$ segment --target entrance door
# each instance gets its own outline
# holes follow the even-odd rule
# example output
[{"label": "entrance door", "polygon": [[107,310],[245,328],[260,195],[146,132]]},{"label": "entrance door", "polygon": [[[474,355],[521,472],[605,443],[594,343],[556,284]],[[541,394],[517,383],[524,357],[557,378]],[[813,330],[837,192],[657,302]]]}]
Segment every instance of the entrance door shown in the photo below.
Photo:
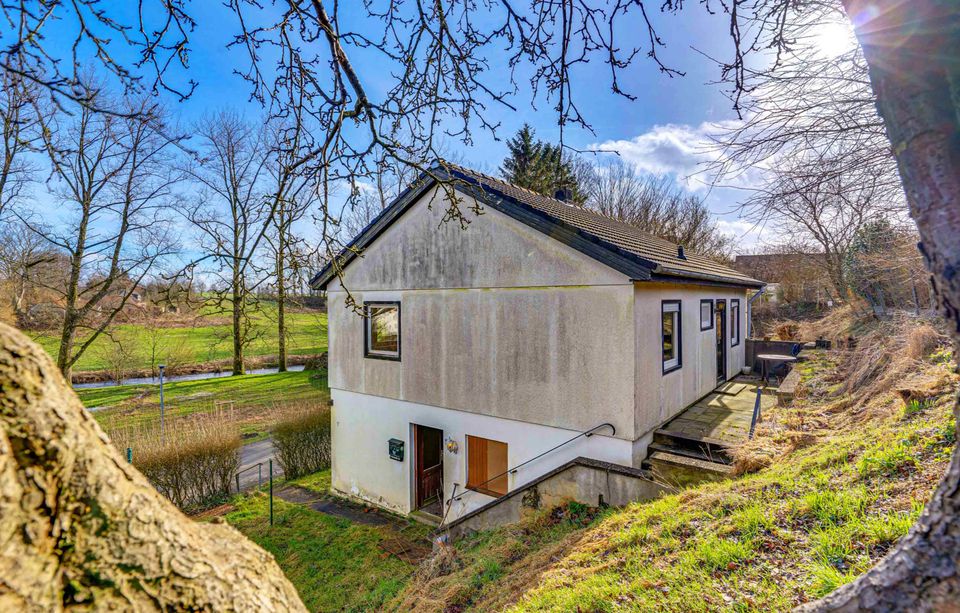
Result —
[{"label": "entrance door", "polygon": [[438,429],[414,424],[415,470],[414,476],[415,486],[415,507],[419,509],[427,507],[432,510],[434,506],[438,509],[442,508],[441,504],[443,473],[442,460],[443,456],[442,449],[443,431]]},{"label": "entrance door", "polygon": [[727,326],[726,309],[726,301],[722,299],[716,300],[715,317],[716,345],[716,356],[717,378],[718,383],[726,380],[726,330]]}]

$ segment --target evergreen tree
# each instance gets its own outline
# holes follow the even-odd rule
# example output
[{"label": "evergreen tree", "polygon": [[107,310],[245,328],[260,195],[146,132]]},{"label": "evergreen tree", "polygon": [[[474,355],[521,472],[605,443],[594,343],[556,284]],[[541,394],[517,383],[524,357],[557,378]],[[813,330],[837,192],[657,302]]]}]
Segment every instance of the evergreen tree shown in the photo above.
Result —
[{"label": "evergreen tree", "polygon": [[581,187],[575,173],[573,160],[563,154],[561,146],[535,139],[534,131],[527,123],[507,142],[509,154],[501,164],[500,171],[506,181],[549,197],[555,197],[559,190],[568,190],[568,201],[580,204],[585,200],[585,192]]}]

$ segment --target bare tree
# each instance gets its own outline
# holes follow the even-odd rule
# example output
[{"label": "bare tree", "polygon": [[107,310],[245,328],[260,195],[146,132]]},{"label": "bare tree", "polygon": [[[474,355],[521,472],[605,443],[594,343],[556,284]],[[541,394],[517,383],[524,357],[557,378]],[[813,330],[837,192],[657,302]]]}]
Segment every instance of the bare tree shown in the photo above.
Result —
[{"label": "bare tree", "polygon": [[[750,184],[762,181],[766,174],[774,184],[785,171],[802,177],[805,184],[812,185],[818,181],[835,182],[837,174],[844,173],[852,177],[870,175],[874,191],[885,200],[898,203],[904,213],[906,205],[900,179],[870,83],[867,66],[862,50],[853,37],[852,27],[846,19],[840,0],[813,0],[791,7],[781,30],[768,32],[765,40],[775,47],[778,36],[793,42],[771,63],[756,63],[744,68],[743,87],[747,94],[738,98],[745,121],[736,123],[726,123],[714,138],[719,158],[706,169],[719,181],[738,180]],[[825,52],[821,44],[825,29],[841,39],[847,31],[850,38],[846,50],[838,40],[836,54]],[[752,26],[762,27],[763,13],[744,20]]]},{"label": "bare tree", "polygon": [[863,168],[855,173],[843,168],[845,158],[827,158],[819,155],[816,164],[802,153],[780,161],[781,169],[762,187],[754,191],[743,204],[746,216],[756,222],[778,230],[782,236],[788,237],[796,252],[818,252],[823,256],[816,259],[831,282],[838,297],[848,300],[849,290],[844,264],[854,238],[865,225],[878,219],[894,218],[903,212],[899,199],[892,199],[884,184],[886,179],[882,168]]},{"label": "bare tree", "polygon": [[16,320],[23,321],[27,319],[27,310],[31,304],[39,299],[39,289],[42,283],[60,287],[64,287],[62,270],[58,266],[62,259],[62,253],[50,249],[48,244],[39,236],[23,223],[14,219],[0,227],[0,278],[8,292],[9,306]]},{"label": "bare tree", "polygon": [[[850,299],[844,265],[852,240],[867,223],[888,217],[900,226],[906,221],[906,202],[895,162],[876,103],[862,49],[851,39],[847,49],[835,55],[824,51],[819,43],[824,27],[832,27],[833,36],[843,37],[844,26],[849,29],[840,0],[816,0],[791,9],[781,31],[768,34],[771,45],[779,35],[794,41],[773,63],[762,63],[744,69],[743,86],[747,94],[738,99],[746,121],[729,126],[716,137],[717,160],[706,168],[718,181],[733,180],[750,185],[741,212],[756,224],[776,231],[796,252],[817,252],[823,255],[816,259],[841,299]],[[751,23],[756,26],[764,18],[759,14]]]},{"label": "bare tree", "polygon": [[591,178],[587,183],[587,200],[585,205],[609,217],[631,224],[646,232],[685,246],[692,252],[722,261],[729,261],[733,240],[719,231],[704,201],[695,195],[685,193],[674,185],[670,177],[642,174],[636,167],[618,159],[595,169]]},{"label": "bare tree", "polygon": [[135,339],[119,330],[104,330],[104,341],[94,347],[93,352],[116,385],[122,384],[123,380],[132,369],[136,360]]},{"label": "bare tree", "polygon": [[[48,224],[34,209],[16,210],[19,219],[52,248],[67,254],[70,263],[65,286],[47,284],[46,289],[60,294],[64,312],[61,328],[57,365],[68,380],[74,364],[124,309],[135,288],[156,263],[172,253],[176,247],[166,228],[165,208],[175,179],[168,171],[166,153],[176,139],[166,135],[166,127],[156,108],[145,101],[121,107],[131,111],[124,117],[96,113],[90,107],[80,106],[71,116],[64,112],[57,113],[45,127],[43,144],[51,165],[50,184],[60,204],[71,214],[58,225]],[[86,333],[77,345],[79,331]],[[108,104],[101,96],[97,103]]]},{"label": "bare tree", "polygon": [[[309,100],[318,125],[313,143],[305,146],[301,164],[313,166],[324,185],[368,171],[370,162],[386,155],[415,167],[434,156],[427,155],[438,132],[469,141],[473,126],[497,127],[487,107],[510,107],[515,74],[529,74],[534,92],[545,92],[555,106],[559,126],[589,125],[576,104],[572,69],[594,58],[604,63],[613,92],[627,96],[617,78],[642,49],[622,45],[616,34],[625,30],[624,14],[638,15],[645,49],[660,70],[678,75],[657,58],[663,44],[644,3],[617,0],[537,2],[522,10],[507,2],[484,4],[463,0],[422,3],[363,3],[363,22],[383,26],[382,35],[354,32],[339,20],[340,3],[321,0],[283,5],[276,18],[250,29],[245,12],[262,9],[254,0],[231,0],[229,7],[240,17],[234,44],[247,50],[251,59],[245,73],[254,86],[254,94],[282,114],[298,96]],[[960,150],[955,49],[960,45],[960,9],[954,0],[842,0],[851,20],[857,23],[874,93],[893,150],[943,311],[960,334],[960,252],[955,238],[960,234]],[[915,529],[873,571],[817,606],[845,610],[876,608],[922,610],[954,608],[960,589],[960,562],[956,536],[960,513],[960,453],[955,452],[948,472]],[[43,77],[43,68],[56,68],[57,55],[45,48],[44,29],[64,14],[88,26],[79,29],[73,50],[89,42],[97,49],[97,58],[122,79],[126,66],[100,50],[105,40],[94,25],[133,40],[143,66],[151,67],[162,87],[169,66],[187,62],[189,18],[182,2],[140,3],[138,11],[111,11],[94,0],[67,3],[45,3],[31,11],[18,4],[2,7],[19,34],[2,57],[8,60],[11,49],[28,46],[35,80],[55,92],[58,81]],[[748,90],[748,56],[761,50],[778,65],[794,41],[784,29],[808,3],[769,0],[719,2],[726,15],[733,51],[721,67],[738,111]],[[377,56],[376,75],[397,73],[386,88],[369,89],[351,57],[359,52]],[[416,124],[415,152],[396,146],[393,130]],[[522,71],[489,69],[487,49],[499,48],[508,68],[523,67]],[[667,1],[659,6],[670,12],[704,4],[711,11],[717,4]],[[463,216],[452,196],[447,217],[456,220]],[[319,216],[325,237],[333,225],[325,211]],[[355,5],[349,4],[351,20],[358,18]],[[142,37],[126,37],[126,32],[140,32]],[[82,10],[93,16],[84,22]],[[16,70],[4,61],[3,70]],[[59,89],[67,97],[72,88]]]},{"label": "bare tree", "polygon": [[305,242],[297,233],[296,226],[318,202],[319,196],[317,182],[311,177],[302,175],[294,170],[296,160],[292,153],[298,151],[298,142],[302,137],[302,126],[296,125],[275,129],[272,135],[272,152],[268,164],[268,172],[271,178],[269,197],[273,204],[272,227],[266,237],[273,257],[277,312],[278,352],[278,372],[287,371],[287,340],[286,311],[288,304],[288,290],[301,284],[307,274],[304,266],[308,260],[304,257],[309,250]]},{"label": "bare tree", "polygon": [[184,336],[172,334],[170,328],[164,327],[155,317],[149,316],[137,324],[141,332],[137,347],[132,350],[137,360],[144,362],[149,366],[151,377],[157,377],[159,372],[158,367],[160,363],[164,365],[168,374],[173,375],[185,364],[191,360],[192,356]]},{"label": "bare tree", "polygon": [[265,185],[269,155],[264,132],[231,112],[223,111],[202,120],[195,130],[200,140],[201,158],[185,165],[185,172],[203,188],[196,198],[183,200],[178,208],[199,234],[202,254],[190,267],[211,264],[209,272],[219,280],[212,290],[214,306],[222,312],[231,314],[232,358],[232,371],[234,375],[244,374],[244,349],[262,335],[250,319],[257,300],[255,289],[266,277],[257,262],[267,233],[274,224],[274,214],[279,203],[288,193],[282,185],[271,195],[267,193]]},{"label": "bare tree", "polygon": [[35,170],[24,155],[34,148],[40,135],[38,111],[39,107],[36,103],[38,87],[24,81],[19,75],[4,70],[0,76],[0,118],[2,125],[3,157],[0,161],[0,219],[5,209],[20,199],[33,181],[32,177]]}]

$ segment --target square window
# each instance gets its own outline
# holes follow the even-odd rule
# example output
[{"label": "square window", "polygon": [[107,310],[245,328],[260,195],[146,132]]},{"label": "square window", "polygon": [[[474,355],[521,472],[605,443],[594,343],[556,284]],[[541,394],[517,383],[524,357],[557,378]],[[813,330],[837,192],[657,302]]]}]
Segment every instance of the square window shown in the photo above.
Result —
[{"label": "square window", "polygon": [[712,329],[714,320],[714,307],[713,300],[709,299],[702,299],[700,303],[700,330],[703,331]]},{"label": "square window", "polygon": [[365,357],[400,360],[400,305],[397,301],[392,303],[382,302],[370,302],[364,304],[365,342]]},{"label": "square window", "polygon": [[664,374],[680,368],[682,364],[681,357],[681,334],[680,301],[663,301],[662,306],[662,357]]},{"label": "square window", "polygon": [[501,496],[506,494],[508,490],[508,447],[506,443],[469,435],[467,435],[467,488],[492,496]]}]

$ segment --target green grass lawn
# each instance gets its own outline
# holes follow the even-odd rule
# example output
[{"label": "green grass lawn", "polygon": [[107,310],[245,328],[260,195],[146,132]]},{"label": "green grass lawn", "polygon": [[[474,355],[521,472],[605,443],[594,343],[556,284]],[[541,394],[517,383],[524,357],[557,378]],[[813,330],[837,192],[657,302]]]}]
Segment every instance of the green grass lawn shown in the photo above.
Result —
[{"label": "green grass lawn", "polygon": [[[275,523],[270,527],[268,519],[268,498],[262,493],[235,498],[236,510],[226,515],[226,520],[273,555],[284,572],[297,589],[306,607],[312,611],[368,611],[381,609],[383,604],[403,589],[416,567],[384,552],[378,545],[382,540],[400,535],[410,540],[425,539],[429,531],[425,526],[400,520],[397,526],[374,526],[364,525],[314,511],[304,506],[274,498]],[[329,489],[329,470],[292,482],[298,485],[324,493]]]},{"label": "green grass lawn", "polygon": [[[231,358],[232,354],[231,326],[227,322],[214,325],[202,325],[205,318],[201,318],[198,326],[161,328],[159,334],[160,355],[168,354],[173,355],[184,365]],[[327,350],[327,314],[320,312],[287,313],[286,317],[288,332],[288,354],[318,354]],[[277,351],[276,309],[268,304],[253,316],[254,326],[258,336],[246,350],[247,357],[275,355]],[[133,348],[133,357],[129,362],[130,369],[149,368],[148,348],[151,344],[151,332],[140,324],[122,324],[115,327],[114,336]],[[102,334],[81,357],[74,368],[75,372],[106,369],[108,365],[104,355],[111,341]],[[56,331],[30,334],[47,352],[56,357],[59,345],[59,336]],[[81,336],[76,343],[83,342],[85,337]]]},{"label": "green grass lawn", "polygon": [[594,517],[580,505],[544,512],[517,524],[475,534],[454,544],[453,562],[437,573],[418,573],[386,607],[391,610],[574,611],[785,611],[823,596],[872,567],[910,530],[947,466],[957,436],[952,402],[958,378],[950,365],[927,362],[913,377],[900,379],[900,385],[915,385],[932,393],[927,401],[905,405],[893,392],[859,399],[840,397],[830,391],[836,379],[837,363],[818,352],[800,366],[804,375],[803,393],[791,407],[776,407],[768,413],[745,458],[765,469],[720,483],[706,483],[651,501],[603,510]]},{"label": "green grass lawn", "polygon": [[[263,425],[261,417],[266,419],[272,406],[301,401],[328,402],[329,396],[325,371],[302,371],[272,374],[235,376],[193,381],[172,382],[164,384],[165,416],[170,419],[199,412],[210,412],[216,408],[215,401],[234,401],[237,412],[251,418],[247,425],[256,428]],[[77,390],[78,395],[86,407],[103,407],[94,412],[96,419],[108,430],[159,421],[159,385],[125,385]]]},{"label": "green grass lawn", "polygon": [[[846,410],[860,417],[848,418],[835,411],[805,411],[804,407],[776,409],[780,423],[806,424],[808,430],[821,429],[815,443],[809,439],[786,457],[779,456],[761,472],[723,483],[707,484],[649,503],[635,504],[612,514],[585,535],[519,600],[516,611],[609,611],[613,609],[707,611],[782,611],[814,600],[851,581],[877,563],[912,526],[947,465],[956,439],[952,409],[955,378],[941,371],[945,383],[935,400],[905,409],[899,400],[880,401],[867,409],[856,405]],[[845,423],[830,435],[830,421]]]}]

